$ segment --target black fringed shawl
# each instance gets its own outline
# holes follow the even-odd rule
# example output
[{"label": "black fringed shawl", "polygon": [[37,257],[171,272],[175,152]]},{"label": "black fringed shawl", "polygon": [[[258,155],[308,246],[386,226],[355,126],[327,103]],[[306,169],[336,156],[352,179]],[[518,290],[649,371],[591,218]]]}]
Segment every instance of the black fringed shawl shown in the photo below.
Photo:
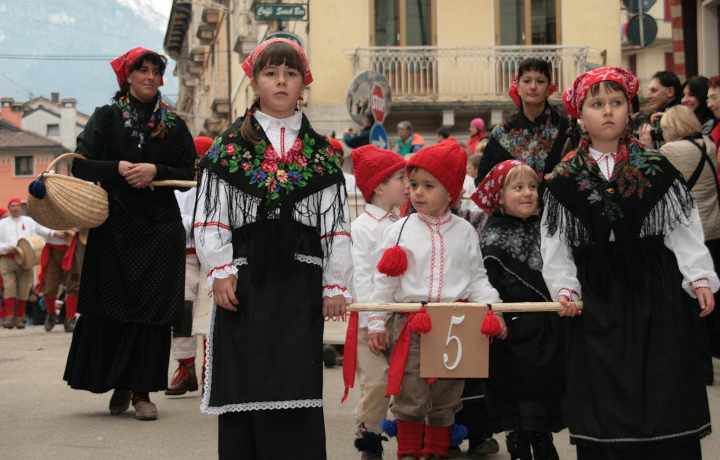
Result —
[{"label": "black fringed shawl", "polygon": [[[247,258],[257,282],[270,267],[275,274],[290,266],[296,251],[308,248],[300,248],[303,239],[299,233],[307,231],[308,220],[323,243],[326,263],[332,249],[333,237],[339,224],[344,221],[346,196],[340,157],[330,148],[326,138],[315,132],[304,115],[298,137],[290,151],[292,159],[287,162],[275,161],[265,152],[273,147],[254,117],[251,123],[262,139],[256,145],[243,139],[239,132],[244,118],[238,119],[232,126],[216,139],[200,165],[205,179],[201,179],[198,200],[205,199],[205,223],[218,221],[219,213],[227,213],[230,229],[239,229],[233,233],[233,245],[236,252],[243,238]],[[224,193],[228,208],[220,210],[220,193]],[[318,193],[329,187],[335,187],[331,200],[326,193]]]},{"label": "black fringed shawl", "polygon": [[667,235],[679,223],[687,221],[693,208],[693,200],[680,174],[664,157],[654,151],[646,150],[636,141],[624,142],[620,145],[622,155],[617,155],[615,168],[611,180],[606,180],[595,161],[590,156],[587,141],[583,141],[577,151],[569,153],[548,177],[548,187],[544,194],[547,229],[550,236],[558,232],[571,247],[587,246],[592,244],[607,245],[612,231],[616,241],[628,241],[641,238]]}]

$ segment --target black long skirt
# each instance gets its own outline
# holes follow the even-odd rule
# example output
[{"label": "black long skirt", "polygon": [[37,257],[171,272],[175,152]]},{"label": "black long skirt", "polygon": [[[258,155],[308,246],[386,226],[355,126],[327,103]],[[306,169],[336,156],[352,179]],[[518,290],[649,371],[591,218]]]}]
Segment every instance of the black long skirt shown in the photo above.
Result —
[{"label": "black long skirt", "polygon": [[[699,334],[701,327],[698,304],[681,288],[683,279],[679,271],[675,255],[666,248],[661,237],[634,240],[632,249],[615,244],[575,251],[574,255],[583,292],[583,315],[570,320],[567,361],[567,408],[571,442],[578,445],[611,446],[617,449],[654,449],[663,444],[696,441],[711,432],[707,395],[703,379]],[[615,261],[611,267],[602,266],[605,260]]]},{"label": "black long skirt", "polygon": [[491,417],[502,431],[560,432],[565,426],[562,412],[563,384],[564,374],[563,353],[564,340],[561,321],[557,315],[544,313],[526,313],[505,316],[509,330],[508,340],[497,340],[492,343],[490,353],[490,376],[487,387],[487,406]]},{"label": "black long skirt", "polygon": [[84,315],[79,318],[75,328],[64,375],[64,379],[71,388],[90,391],[94,393],[102,393],[115,389],[124,389],[139,392],[154,392],[166,389],[171,339],[170,325],[161,326],[127,323],[88,315]]},{"label": "black long skirt", "polygon": [[253,460],[326,460],[325,435],[322,408],[309,408],[309,409],[254,411],[223,414],[219,416],[218,443],[219,460],[234,460],[238,459]]},{"label": "black long skirt", "polygon": [[581,445],[577,446],[577,460],[639,460],[643,459],[654,460],[702,460],[702,453],[699,439],[689,439],[684,441],[646,446],[643,442],[639,445],[611,446],[595,445]]}]

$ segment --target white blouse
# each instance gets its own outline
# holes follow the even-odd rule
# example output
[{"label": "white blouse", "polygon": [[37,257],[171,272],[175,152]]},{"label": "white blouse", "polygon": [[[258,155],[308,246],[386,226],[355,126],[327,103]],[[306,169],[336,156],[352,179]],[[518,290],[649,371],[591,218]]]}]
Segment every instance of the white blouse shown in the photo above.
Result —
[{"label": "white blouse", "polygon": [[[415,213],[393,224],[385,231],[381,247],[382,251],[395,245],[404,222],[405,224],[399,244],[407,253],[408,269],[402,276],[390,277],[376,271],[374,278],[373,302],[381,303],[396,302],[452,302],[464,300],[479,303],[494,303],[500,301],[500,296],[490,283],[485,270],[477,233],[471,224],[459,217],[449,213],[442,217],[436,218]],[[375,332],[369,326],[369,331]]]},{"label": "white blouse", "polygon": [[191,188],[191,189],[184,191],[177,190],[174,192],[179,209],[183,225],[186,235],[186,249],[194,248],[194,244],[192,236],[192,226],[197,192],[197,188]]},{"label": "white blouse", "polygon": [[[676,255],[679,269],[684,278],[682,286],[690,296],[695,297],[694,287],[710,287],[713,292],[717,292],[720,287],[720,280],[715,272],[712,259],[708,250],[704,243],[704,235],[698,211],[695,207],[685,223],[677,225],[664,239],[664,245]],[[569,245],[562,240],[558,231],[552,236],[548,234],[545,210],[541,222],[541,251],[543,262],[543,276],[552,296],[557,301],[562,294],[576,301],[582,297],[581,287],[577,277],[577,270]],[[615,165],[614,153],[605,154],[590,147],[590,153],[597,163],[604,177],[609,180]],[[613,241],[615,236],[611,233],[608,241]]]},{"label": "white blouse", "polygon": [[[373,280],[377,264],[381,256],[381,244],[384,231],[399,218],[396,215],[372,204],[366,204],[363,213],[354,220],[351,225],[352,241],[352,254],[354,271],[353,278],[353,294],[356,302],[370,302],[373,294]],[[360,312],[359,317],[359,328],[368,327],[369,321],[375,328],[383,326],[377,322],[384,324],[385,312]]]},{"label": "white blouse", "polygon": [[266,134],[276,152],[281,156],[290,150],[296,140],[300,130],[302,121],[302,112],[297,111],[290,117],[279,119],[266,114],[256,109],[254,116]]}]

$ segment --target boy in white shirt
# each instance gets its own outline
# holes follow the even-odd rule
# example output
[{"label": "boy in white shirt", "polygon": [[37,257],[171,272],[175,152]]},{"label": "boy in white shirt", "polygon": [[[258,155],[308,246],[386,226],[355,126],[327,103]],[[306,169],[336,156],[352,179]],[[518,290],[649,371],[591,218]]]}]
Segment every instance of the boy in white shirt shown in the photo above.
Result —
[{"label": "boy in white shirt", "polygon": [[[375,267],[380,257],[380,244],[384,230],[399,219],[394,210],[404,204],[407,199],[405,176],[406,159],[396,153],[369,144],[352,151],[354,172],[358,186],[366,202],[363,213],[352,223],[351,232],[353,239],[352,253],[354,270],[353,283],[354,298],[358,302],[369,302],[372,296]],[[355,353],[361,389],[361,397],[356,412],[358,429],[355,445],[361,452],[361,460],[382,459],[381,423],[387,412],[388,400],[385,395],[386,383],[387,360],[383,352],[387,345],[388,338],[384,330],[378,333],[368,334],[368,324],[375,324],[384,329],[384,313],[370,313],[364,312],[354,316],[348,329],[349,336],[355,335],[357,339],[352,339],[346,344],[344,365],[350,366],[355,364]],[[354,379],[354,369],[345,370],[347,388],[351,387]]]},{"label": "boy in white shirt", "polygon": [[10,329],[14,328],[23,329],[25,325],[25,318],[26,304],[33,285],[33,270],[24,268],[17,262],[15,257],[18,253],[17,244],[21,238],[26,238],[34,234],[38,234],[46,240],[53,236],[61,236],[65,233],[48,229],[38,224],[30,217],[22,215],[21,198],[10,198],[8,205],[10,216],[0,221],[0,271],[4,284],[3,317],[3,327]]},{"label": "boy in white shirt", "polygon": [[[464,301],[490,303],[499,301],[499,294],[489,283],[482,262],[477,231],[467,221],[452,214],[449,209],[461,196],[466,168],[466,155],[460,146],[454,143],[442,143],[422,149],[407,162],[411,201],[414,212],[392,225],[386,230],[381,247],[385,250],[377,267],[379,272],[375,274],[372,302],[445,302]],[[427,332],[422,327],[424,311],[416,314],[391,314],[387,322],[393,348],[388,376],[388,395],[394,395],[391,409],[397,420],[398,458],[402,460],[447,458],[452,426],[456,412],[460,409],[464,380],[440,379],[431,384],[420,376],[420,342],[418,333]],[[385,325],[370,323],[369,334],[383,332]]]}]

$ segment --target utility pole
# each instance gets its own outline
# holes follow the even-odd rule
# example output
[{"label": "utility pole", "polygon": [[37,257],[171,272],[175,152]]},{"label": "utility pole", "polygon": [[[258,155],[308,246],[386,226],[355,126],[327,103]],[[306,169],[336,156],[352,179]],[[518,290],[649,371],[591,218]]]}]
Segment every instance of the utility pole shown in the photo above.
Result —
[{"label": "utility pole", "polygon": [[233,52],[231,48],[231,9],[234,2],[230,0],[226,9],[226,24],[227,68],[227,83],[228,105],[228,128],[233,122],[233,114],[232,91],[232,54]]}]

